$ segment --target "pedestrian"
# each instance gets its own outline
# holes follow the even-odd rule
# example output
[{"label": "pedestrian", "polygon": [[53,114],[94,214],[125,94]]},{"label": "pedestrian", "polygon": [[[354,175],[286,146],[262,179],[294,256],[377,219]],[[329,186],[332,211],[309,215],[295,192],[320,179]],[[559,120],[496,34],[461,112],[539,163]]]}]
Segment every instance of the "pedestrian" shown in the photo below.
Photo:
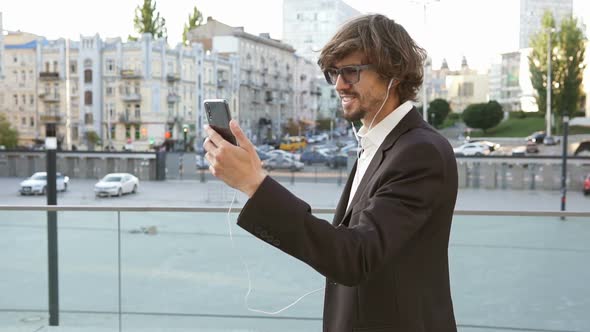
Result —
[{"label": "pedestrian", "polygon": [[246,194],[249,198],[238,218],[238,225],[259,238],[306,263],[326,277],[323,330],[332,332],[351,331],[435,331],[439,332],[456,331],[449,281],[448,246],[451,224],[457,193],[457,167],[452,148],[446,139],[424,121],[412,103],[422,83],[425,51],[417,45],[402,26],[382,15],[363,15],[346,23],[321,50],[318,63],[328,82],[334,86],[341,99],[344,118],[351,122],[361,120],[362,126],[356,135],[362,151],[350,174],[331,223],[315,217],[309,205],[265,174],[253,145],[246,137],[234,119],[230,126],[240,146],[231,145],[209,127],[204,145],[211,172],[230,186]]}]

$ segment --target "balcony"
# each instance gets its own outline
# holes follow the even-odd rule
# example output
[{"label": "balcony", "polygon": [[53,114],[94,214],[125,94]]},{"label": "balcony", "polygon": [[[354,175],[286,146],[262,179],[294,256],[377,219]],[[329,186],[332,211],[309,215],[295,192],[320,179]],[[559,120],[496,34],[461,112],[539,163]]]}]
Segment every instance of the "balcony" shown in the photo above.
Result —
[{"label": "balcony", "polygon": [[180,101],[180,96],[178,94],[174,93],[169,93],[167,96],[167,102],[170,104],[176,103]]},{"label": "balcony", "polygon": [[39,77],[41,81],[50,81],[59,80],[59,73],[57,72],[52,72],[44,71],[39,73]]},{"label": "balcony", "polygon": [[60,94],[58,93],[49,93],[43,92],[39,94],[39,97],[43,102],[48,103],[59,103],[60,101]]},{"label": "balcony", "polygon": [[[286,332],[322,330],[322,293],[312,294],[282,314],[273,317],[245,311],[243,297],[249,284],[240,257],[248,263],[252,280],[251,307],[271,311],[285,306],[304,293],[324,286],[324,278],[309,267],[255,238],[238,227],[233,226],[235,249],[231,244],[226,223],[227,207],[213,208],[175,207],[171,196],[165,201],[173,204],[161,207],[148,205],[123,207],[101,206],[0,206],[0,243],[6,244],[0,253],[2,282],[0,286],[1,328],[7,331],[34,331],[48,323],[47,242],[47,211],[57,211],[59,227],[60,326],[49,328],[56,331],[116,331],[169,331],[187,332],[195,329],[230,330],[238,326],[245,331],[265,330]],[[590,245],[587,239],[590,229],[590,212],[566,213],[566,221],[560,221],[558,212],[474,211],[455,211],[449,254],[453,301],[459,331],[585,331],[590,324],[589,288],[587,284],[589,273]],[[314,214],[325,220],[331,220],[334,210],[314,208]],[[141,193],[123,198],[138,201]],[[37,319],[33,328],[28,316]],[[179,181],[174,186],[184,185]]]},{"label": "balcony", "polygon": [[132,114],[120,114],[119,117],[119,122],[122,123],[137,123],[141,122],[141,116],[136,116]]},{"label": "balcony", "polygon": [[40,122],[43,123],[62,123],[62,120],[64,120],[64,117],[57,113],[49,112],[51,113],[40,115]]},{"label": "balcony", "polygon": [[138,70],[128,69],[124,69],[120,72],[122,80],[123,79],[141,79],[142,77],[141,72]]},{"label": "balcony", "polygon": [[180,80],[180,75],[178,74],[167,74],[166,77],[167,82],[172,83],[176,82]]},{"label": "balcony", "polygon": [[139,93],[131,93],[127,94],[123,94],[121,97],[124,102],[137,102],[141,101],[141,94]]}]

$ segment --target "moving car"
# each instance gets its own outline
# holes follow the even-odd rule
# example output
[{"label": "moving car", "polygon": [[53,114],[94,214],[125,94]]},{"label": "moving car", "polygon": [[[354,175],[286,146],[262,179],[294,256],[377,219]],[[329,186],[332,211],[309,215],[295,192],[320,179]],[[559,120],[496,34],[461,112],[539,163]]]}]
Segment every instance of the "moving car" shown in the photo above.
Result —
[{"label": "moving car", "polygon": [[526,147],[526,153],[538,153],[539,151],[537,144],[534,142],[527,142]]},{"label": "moving car", "polygon": [[490,152],[489,148],[487,145],[480,142],[475,142],[477,143],[470,143],[464,144],[458,147],[453,149],[455,154],[455,155],[464,156],[481,156],[488,155]]},{"label": "moving car", "polygon": [[343,152],[330,156],[330,158],[326,161],[326,165],[331,168],[335,168],[334,169],[342,167],[347,167],[348,156],[347,153],[341,153]]},{"label": "moving car", "polygon": [[544,136],[543,143],[545,145],[555,145],[560,143],[560,142],[559,138],[552,136],[546,136],[545,138]]},{"label": "moving car", "polygon": [[[19,191],[21,195],[33,195],[38,194],[43,195],[46,193],[47,181],[47,172],[36,172],[29,178],[21,182]],[[56,189],[63,192],[67,191],[69,181],[69,177],[64,175],[60,173],[56,173]]]},{"label": "moving car", "polygon": [[138,178],[133,175],[126,173],[111,173],[103,177],[99,182],[95,184],[94,191],[97,197],[105,195],[106,196],[112,196],[116,195],[120,197],[124,194],[129,193],[137,193],[139,186],[139,182]]},{"label": "moving car", "polygon": [[304,151],[301,155],[299,159],[299,161],[304,163],[308,165],[311,165],[315,163],[325,163],[329,157],[325,152],[314,150],[310,150],[308,151]]}]

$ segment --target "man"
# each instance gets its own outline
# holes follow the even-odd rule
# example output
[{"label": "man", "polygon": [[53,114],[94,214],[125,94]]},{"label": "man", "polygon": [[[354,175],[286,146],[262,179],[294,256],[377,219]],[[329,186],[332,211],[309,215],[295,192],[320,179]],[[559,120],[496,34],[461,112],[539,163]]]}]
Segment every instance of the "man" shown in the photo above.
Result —
[{"label": "man", "polygon": [[418,47],[402,26],[382,15],[368,15],[354,19],[343,26],[322,50],[318,63],[341,97],[344,117],[350,121],[360,120],[363,124],[358,134],[362,152],[349,177],[331,224],[312,216],[310,207],[264,173],[254,147],[245,136],[235,121],[231,121],[231,129],[239,143],[239,148],[230,144],[208,127],[208,137],[204,144],[212,173],[229,185],[247,194],[249,198],[238,218],[238,226],[308,264],[327,278],[323,319],[324,331],[404,331],[456,331],[449,281],[448,246],[451,223],[457,192],[457,169],[453,151],[447,140],[430,127],[411,104],[422,82],[422,67],[426,52]]}]

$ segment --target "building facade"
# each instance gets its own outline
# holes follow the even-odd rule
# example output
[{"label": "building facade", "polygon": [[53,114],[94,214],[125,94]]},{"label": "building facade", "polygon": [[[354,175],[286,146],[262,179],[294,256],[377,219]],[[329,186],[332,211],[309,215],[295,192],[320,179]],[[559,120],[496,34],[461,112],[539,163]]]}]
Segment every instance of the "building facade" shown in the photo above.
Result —
[{"label": "building facade", "polygon": [[343,23],[352,18],[361,14],[359,11],[353,8],[341,0],[283,0],[283,41],[288,44],[292,45],[295,49],[297,54],[316,63],[321,49],[329,40]]},{"label": "building facade", "polygon": [[303,109],[301,104],[313,109],[315,95],[309,93],[312,85],[310,78],[315,74],[308,62],[301,61],[291,46],[273,39],[267,34],[253,35],[246,32],[240,27],[232,27],[217,21],[209,17],[206,23],[190,31],[189,38],[191,42],[202,44],[206,51],[232,57],[237,60],[239,69],[233,79],[237,86],[238,97],[231,106],[234,118],[238,119],[247,134],[255,143],[259,143],[270,140],[276,140],[284,135],[284,126],[291,120],[308,120],[311,113],[308,109]]},{"label": "building facade", "polygon": [[487,74],[480,74],[476,71],[469,68],[467,61],[464,56],[462,61],[461,70],[450,72],[446,75],[445,82],[447,94],[447,100],[449,103],[453,112],[457,112],[462,113],[466,107],[471,104],[487,102],[489,90],[488,85],[488,78]]},{"label": "building facade", "polygon": [[18,131],[20,136],[19,145],[30,146],[42,143],[45,135],[44,126],[48,123],[56,123],[58,140],[63,149],[127,149],[143,151],[163,145],[169,148],[184,146],[185,141],[199,147],[201,143],[204,116],[202,103],[205,98],[224,98],[234,105],[239,105],[239,61],[238,57],[206,52],[202,44],[179,45],[172,50],[164,40],[155,40],[148,34],[143,35],[138,41],[124,42],[119,38],[102,40],[99,36],[81,36],[80,41],[50,40],[34,35],[16,31],[3,37],[2,69],[5,74],[0,80],[0,110]]},{"label": "building facade", "polygon": [[546,11],[550,11],[553,15],[556,21],[556,25],[559,26],[560,22],[565,18],[570,18],[573,14],[573,0],[520,0],[520,28],[519,49],[530,47],[530,37],[538,33],[541,28],[541,19]]}]

